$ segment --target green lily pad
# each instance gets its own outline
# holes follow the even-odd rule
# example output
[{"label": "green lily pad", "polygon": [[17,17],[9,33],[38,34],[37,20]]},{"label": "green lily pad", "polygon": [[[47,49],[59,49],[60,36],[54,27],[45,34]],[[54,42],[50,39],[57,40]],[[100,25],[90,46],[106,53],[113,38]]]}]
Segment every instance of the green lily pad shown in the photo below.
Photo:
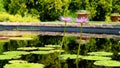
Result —
[{"label": "green lily pad", "polygon": [[11,37],[10,40],[33,40],[33,38],[21,37]]},{"label": "green lily pad", "polygon": [[29,63],[27,61],[23,60],[12,60],[8,62],[11,63],[16,63],[14,64],[19,63]]},{"label": "green lily pad", "polygon": [[47,48],[49,47],[39,47],[38,50],[53,50],[55,48],[49,48],[51,47]]},{"label": "green lily pad", "polygon": [[114,54],[110,52],[90,52],[87,54],[95,56],[110,56]]},{"label": "green lily pad", "polygon": [[[65,60],[69,58],[70,59],[76,59],[77,57],[77,55],[75,54],[63,54],[59,56],[58,55],[59,59],[61,59]],[[83,56],[79,55],[78,58],[81,58]]]},{"label": "green lily pad", "polygon": [[89,60],[109,60],[113,58],[108,57],[96,56],[85,56],[83,57],[82,58],[82,59]]},{"label": "green lily pad", "polygon": [[50,47],[59,48],[61,46],[59,45],[45,45],[45,47]]},{"label": "green lily pad", "polygon": [[31,51],[32,54],[48,54],[53,53],[55,52],[45,51]]},{"label": "green lily pad", "polygon": [[22,51],[6,51],[8,52],[3,52],[3,54],[8,55],[25,55],[30,54],[30,52]]},{"label": "green lily pad", "polygon": [[63,50],[50,50],[50,52],[66,52]]},{"label": "green lily pad", "polygon": [[106,60],[102,61],[97,61],[93,63],[96,65],[102,66],[115,67],[120,67],[120,62],[119,61],[111,60]]},{"label": "green lily pad", "polygon": [[37,50],[39,48],[33,47],[19,47],[21,48],[17,48],[17,50],[23,50],[27,51],[32,50]]},{"label": "green lily pad", "polygon": [[6,68],[42,68],[46,67],[42,64],[32,63],[23,63],[19,64],[7,64],[3,67]]},{"label": "green lily pad", "polygon": [[17,59],[21,58],[21,56],[15,55],[0,55],[0,60],[4,60],[13,59]]}]

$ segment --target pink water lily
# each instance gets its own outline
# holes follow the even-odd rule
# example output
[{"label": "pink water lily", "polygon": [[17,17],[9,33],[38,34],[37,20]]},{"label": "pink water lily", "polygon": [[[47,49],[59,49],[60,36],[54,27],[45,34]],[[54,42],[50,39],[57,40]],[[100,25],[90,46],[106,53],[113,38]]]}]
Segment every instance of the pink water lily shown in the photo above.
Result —
[{"label": "pink water lily", "polygon": [[78,23],[84,23],[88,22],[88,18],[83,17],[81,18],[77,18],[76,21]]},{"label": "pink water lily", "polygon": [[71,18],[67,17],[60,17],[60,20],[64,22],[71,22]]},{"label": "pink water lily", "polygon": [[78,57],[80,53],[80,48],[82,41],[82,24],[88,22],[88,18],[84,17],[80,17],[82,18],[76,18],[76,22],[79,23],[80,23],[80,36],[78,49],[76,60],[76,68],[80,68],[78,67],[79,61]]}]

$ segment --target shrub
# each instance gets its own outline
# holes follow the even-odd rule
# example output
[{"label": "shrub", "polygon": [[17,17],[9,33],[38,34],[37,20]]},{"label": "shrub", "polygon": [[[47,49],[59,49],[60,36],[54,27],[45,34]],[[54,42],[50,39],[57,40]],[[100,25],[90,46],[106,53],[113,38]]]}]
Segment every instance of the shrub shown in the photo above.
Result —
[{"label": "shrub", "polygon": [[[113,13],[120,13],[120,9],[118,8],[120,8],[119,4],[120,4],[119,0],[4,0],[4,6],[7,12],[9,12],[11,14],[19,14],[23,16],[23,17],[27,14],[32,14],[30,15],[38,17],[43,21],[49,21],[47,20],[52,21],[58,19],[59,16],[63,16],[68,15],[69,12],[71,13],[69,14],[70,16],[72,12],[73,13],[74,13],[78,10],[86,10],[90,12],[90,19],[92,20],[101,21],[105,20],[109,21],[110,14]],[[74,16],[73,14],[72,16]]]},{"label": "shrub", "polygon": [[35,17],[29,16],[23,17],[20,15],[19,14],[13,15],[3,12],[1,12],[0,15],[0,22],[40,22],[39,19],[38,19]]},{"label": "shrub", "polygon": [[23,16],[25,16],[27,14],[32,14],[30,15],[41,17],[39,18],[43,21],[48,20],[54,20],[58,19],[59,16],[63,15],[67,15],[68,11],[68,8],[70,0],[5,0],[4,3],[6,9],[9,13],[13,14],[17,14],[17,13]]},{"label": "shrub", "polygon": [[3,0],[0,0],[0,12],[5,12],[6,11],[4,7]]}]

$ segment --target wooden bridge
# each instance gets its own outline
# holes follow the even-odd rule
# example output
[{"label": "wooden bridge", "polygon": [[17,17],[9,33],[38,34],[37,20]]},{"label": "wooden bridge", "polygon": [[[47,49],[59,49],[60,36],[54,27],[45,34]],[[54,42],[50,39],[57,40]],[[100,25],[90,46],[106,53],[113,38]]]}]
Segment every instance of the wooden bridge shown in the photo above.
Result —
[{"label": "wooden bridge", "polygon": [[[44,35],[61,36],[63,35],[64,27],[64,23],[60,22],[62,23],[47,22],[33,23],[13,23],[3,22],[1,23],[0,24],[0,35],[3,34],[33,34]],[[84,24],[82,28],[83,28],[82,30],[83,34],[82,32],[83,37],[88,37],[103,38],[116,38],[120,39],[120,25],[108,24],[92,25],[94,24]],[[66,34],[68,36],[79,36],[80,28],[80,24],[78,23],[67,23]]]}]

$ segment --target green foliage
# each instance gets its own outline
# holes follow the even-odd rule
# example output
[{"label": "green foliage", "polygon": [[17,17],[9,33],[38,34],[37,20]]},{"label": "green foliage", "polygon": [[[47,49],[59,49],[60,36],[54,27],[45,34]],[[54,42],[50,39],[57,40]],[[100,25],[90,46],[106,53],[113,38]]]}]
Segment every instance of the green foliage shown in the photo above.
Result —
[{"label": "green foliage", "polygon": [[78,45],[77,37],[73,36],[65,36],[65,39],[63,43],[63,49],[67,51],[65,52],[71,53],[69,52],[73,53],[71,52],[77,49],[76,48]]},{"label": "green foliage", "polygon": [[5,0],[0,0],[0,12],[6,12],[6,11],[4,7],[4,3],[2,2]]},{"label": "green foliage", "polygon": [[8,40],[0,40],[0,54],[4,51],[6,51],[6,46],[4,45],[8,44],[6,43],[10,41]]},{"label": "green foliage", "polygon": [[120,9],[118,8],[120,8],[120,4],[119,0],[72,0],[70,4],[69,9],[70,10],[73,12],[74,10],[76,12],[78,10],[86,10],[90,12],[90,14],[89,18],[92,20],[98,21],[102,21],[107,20],[105,21],[110,21],[110,14],[113,13],[120,13]]},{"label": "green foliage", "polygon": [[[111,21],[109,20],[110,18],[110,14],[113,13],[120,13],[120,4],[119,0],[4,0],[4,5],[3,5],[2,1],[1,3],[5,8],[7,11],[8,12],[12,14],[19,14],[23,16],[25,16],[29,14],[31,14],[33,16],[38,18],[38,17],[43,21],[48,21],[48,20],[50,21],[57,20],[59,16],[67,16],[69,12],[70,15],[73,11],[74,13],[78,10],[86,10],[90,12],[90,16],[89,16],[91,20],[101,21],[105,20],[107,21]],[[73,14],[72,15],[73,17]]]},{"label": "green foliage", "polygon": [[[60,16],[66,16],[68,12],[69,1],[71,0],[39,0],[39,2],[37,2],[41,5],[37,7],[40,7],[38,8],[40,13],[40,19],[43,20],[51,20],[49,21],[53,20],[57,20],[59,17]],[[49,4],[49,5],[48,6],[48,4]],[[46,11],[47,11],[47,12],[46,13]]]},{"label": "green foliage", "polygon": [[13,15],[3,12],[0,12],[0,22],[7,22],[5,21],[10,22],[41,22],[35,17],[29,16],[23,17],[20,15],[19,14]]},{"label": "green foliage", "polygon": [[39,36],[35,34],[23,34],[22,37],[29,37],[34,39],[27,42],[30,44],[26,46],[30,46],[29,47],[31,46],[32,47],[36,46],[34,47],[38,47],[40,45],[39,42],[40,44]]},{"label": "green foliage", "polygon": [[39,36],[39,43],[36,45],[41,47],[47,45],[51,44],[50,45],[52,44],[53,45],[60,45],[60,44],[62,37],[60,36]]},{"label": "green foliage", "polygon": [[5,8],[9,13],[14,14],[19,14],[23,16],[27,15],[28,14],[32,14],[30,15],[37,17],[41,17],[39,18],[43,21],[48,20],[54,20],[58,19],[59,16],[63,15],[67,15],[68,11],[69,4],[70,0],[5,0],[4,2]]},{"label": "green foliage", "polygon": [[120,13],[120,8],[119,10],[120,6],[120,1],[118,0],[113,0],[112,3],[113,6],[111,7],[113,8],[112,13]]}]

